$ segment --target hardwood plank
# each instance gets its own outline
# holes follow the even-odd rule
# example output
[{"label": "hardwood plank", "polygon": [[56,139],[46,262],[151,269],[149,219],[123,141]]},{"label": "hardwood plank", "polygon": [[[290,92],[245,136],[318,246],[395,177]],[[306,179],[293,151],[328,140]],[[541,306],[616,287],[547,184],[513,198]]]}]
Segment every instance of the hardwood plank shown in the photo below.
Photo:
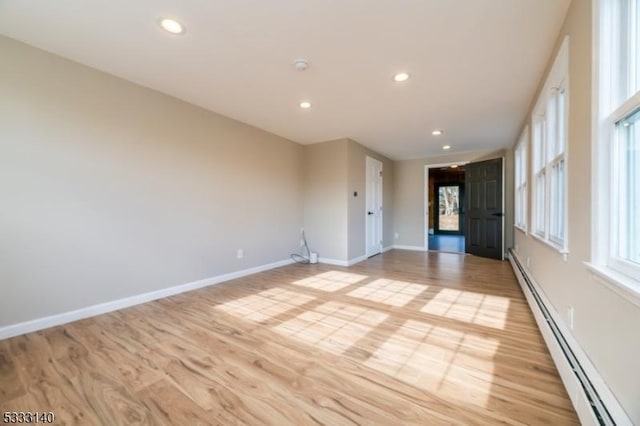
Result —
[{"label": "hardwood plank", "polygon": [[140,401],[135,398],[123,385],[107,375],[92,369],[84,369],[79,376],[74,382],[76,389],[86,403],[91,406],[102,424],[117,425],[137,425],[150,424],[151,414],[150,410]]},{"label": "hardwood plank", "polygon": [[137,393],[138,399],[150,409],[150,416],[152,424],[167,425],[209,425],[214,424],[223,425],[227,424],[214,413],[212,415],[201,408],[185,395],[168,382],[161,380]]},{"label": "hardwood plank", "polygon": [[122,349],[112,340],[108,336],[108,332],[100,329],[97,325],[93,324],[82,326],[75,324],[70,324],[67,328],[68,332],[76,339],[84,345],[90,352],[90,358],[94,359],[94,363],[102,365],[109,371],[116,375],[119,380],[126,386],[129,391],[135,392],[158,381],[162,377],[163,372],[143,358]]},{"label": "hardwood plank", "polygon": [[60,372],[60,368],[54,358],[46,338],[42,332],[36,332],[25,336],[18,346],[20,355],[14,357],[22,382],[36,405],[32,411],[46,412],[50,411],[55,413],[56,423],[73,425],[100,424],[99,418],[89,403],[76,391],[73,381]]},{"label": "hardwood plank", "polygon": [[54,411],[61,424],[395,424],[578,424],[577,418],[533,318],[508,263],[452,254],[406,252],[394,250],[348,268],[325,265],[290,265],[199,290],[0,342],[0,407],[13,410]]},{"label": "hardwood plank", "polygon": [[15,364],[10,354],[9,347],[4,342],[0,341],[0,401],[7,401],[24,396],[26,391],[18,376]]},{"label": "hardwood plank", "polygon": [[39,405],[30,393],[26,393],[18,397],[7,400],[1,400],[0,405],[0,412],[42,412],[42,410],[39,410]]}]

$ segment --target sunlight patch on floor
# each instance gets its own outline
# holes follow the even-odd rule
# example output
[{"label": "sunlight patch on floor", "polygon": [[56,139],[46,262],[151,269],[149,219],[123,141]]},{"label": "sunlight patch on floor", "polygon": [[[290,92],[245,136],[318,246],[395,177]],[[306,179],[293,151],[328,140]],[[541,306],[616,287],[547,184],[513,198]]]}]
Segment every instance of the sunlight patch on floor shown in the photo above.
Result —
[{"label": "sunlight patch on floor", "polygon": [[399,307],[404,306],[428,288],[428,286],[411,283],[402,281],[386,279],[377,279],[348,293],[348,296],[364,299],[389,305]]},{"label": "sunlight patch on floor", "polygon": [[408,320],[375,351],[369,359],[365,361],[365,365],[412,385],[449,399],[453,398],[462,402],[485,406],[489,398],[493,380],[494,363],[493,358],[499,346],[498,339],[486,338],[439,326],[434,326],[428,323],[412,320]]},{"label": "sunlight patch on floor", "polygon": [[441,289],[421,310],[421,312],[444,317],[465,322],[503,330],[505,326],[510,303],[509,298],[453,289]]},{"label": "sunlight patch on floor", "polygon": [[330,292],[336,291],[355,283],[359,282],[367,278],[367,276],[344,272],[336,271],[329,271],[324,273],[323,273],[299,280],[293,282],[293,284],[301,286],[315,289]]},{"label": "sunlight patch on floor", "polygon": [[297,339],[334,354],[342,354],[375,327],[386,319],[388,315],[378,311],[340,302],[328,302],[311,311],[307,311],[290,320],[280,324],[274,328],[277,332]]},{"label": "sunlight patch on floor", "polygon": [[216,306],[215,308],[241,318],[257,322],[263,322],[309,302],[315,299],[315,297],[291,291],[276,287],[256,294],[232,300]]}]

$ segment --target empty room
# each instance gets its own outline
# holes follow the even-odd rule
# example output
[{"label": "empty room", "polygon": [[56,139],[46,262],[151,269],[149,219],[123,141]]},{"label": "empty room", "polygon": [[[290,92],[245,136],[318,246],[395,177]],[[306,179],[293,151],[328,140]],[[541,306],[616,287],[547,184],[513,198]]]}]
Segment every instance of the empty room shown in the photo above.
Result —
[{"label": "empty room", "polygon": [[640,0],[276,0],[200,1],[0,0],[0,422],[70,425],[452,425],[640,425],[640,61]]}]

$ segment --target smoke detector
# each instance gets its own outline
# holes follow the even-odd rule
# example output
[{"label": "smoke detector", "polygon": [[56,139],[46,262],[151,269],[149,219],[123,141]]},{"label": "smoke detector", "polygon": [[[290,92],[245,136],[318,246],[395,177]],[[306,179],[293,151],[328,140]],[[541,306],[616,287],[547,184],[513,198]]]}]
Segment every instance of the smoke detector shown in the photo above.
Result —
[{"label": "smoke detector", "polygon": [[303,59],[298,59],[294,61],[294,66],[298,71],[302,71],[306,70],[309,66],[309,64],[307,60]]}]

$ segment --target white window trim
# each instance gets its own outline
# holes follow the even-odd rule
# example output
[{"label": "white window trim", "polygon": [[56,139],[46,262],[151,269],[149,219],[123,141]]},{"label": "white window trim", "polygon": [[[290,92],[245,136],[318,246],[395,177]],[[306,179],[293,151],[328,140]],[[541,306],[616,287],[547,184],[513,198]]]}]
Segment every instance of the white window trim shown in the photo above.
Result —
[{"label": "white window trim", "polygon": [[[619,89],[612,75],[614,66],[607,65],[617,62],[614,46],[615,40],[611,14],[612,0],[594,0],[593,33],[592,92],[592,224],[591,228],[592,240],[591,262],[584,262],[589,270],[609,288],[630,302],[640,306],[640,280],[633,278],[634,274],[622,273],[625,268],[617,269],[615,263],[611,265],[611,234],[610,205],[612,195],[610,190],[613,180],[611,145],[614,139],[615,123],[640,105],[640,92],[636,94],[621,105],[611,114],[606,117],[606,111],[611,111],[613,104],[613,93]],[[638,271],[640,268],[634,265],[633,270]]]},{"label": "white window trim", "polygon": [[[547,162],[547,120],[545,116],[549,99],[549,94],[560,89],[565,90],[566,96],[566,104],[564,113],[567,118],[565,129],[568,136],[569,98],[569,36],[565,36],[533,110],[531,118],[534,128],[542,117],[543,122],[542,129],[542,146],[540,150],[544,159],[542,161],[543,165],[539,169],[536,145],[536,138],[532,137],[531,145],[532,149],[531,194],[532,230],[531,235],[537,240],[554,249],[561,254],[566,262],[569,253],[568,246],[569,235],[568,224],[568,204],[569,138],[566,138],[563,152]],[[562,208],[564,210],[563,221],[564,238],[560,239],[551,236],[550,229],[551,202],[550,183],[552,166],[564,160],[564,183],[565,193]],[[544,211],[541,217],[538,213],[538,177],[544,175]],[[543,227],[538,226],[542,220]]]},{"label": "white window trim", "polygon": [[[524,129],[514,150],[514,165],[515,171],[514,175],[516,180],[514,186],[515,188],[514,198],[516,209],[523,217],[523,221],[519,223],[519,218],[516,216],[514,227],[528,236],[528,228],[529,222],[528,218],[529,208],[528,176],[529,170],[529,126],[527,125]],[[524,155],[524,161],[520,158]],[[519,202],[522,208],[518,208]],[[523,169],[518,170],[518,166]],[[520,177],[522,181],[517,180]]]}]

